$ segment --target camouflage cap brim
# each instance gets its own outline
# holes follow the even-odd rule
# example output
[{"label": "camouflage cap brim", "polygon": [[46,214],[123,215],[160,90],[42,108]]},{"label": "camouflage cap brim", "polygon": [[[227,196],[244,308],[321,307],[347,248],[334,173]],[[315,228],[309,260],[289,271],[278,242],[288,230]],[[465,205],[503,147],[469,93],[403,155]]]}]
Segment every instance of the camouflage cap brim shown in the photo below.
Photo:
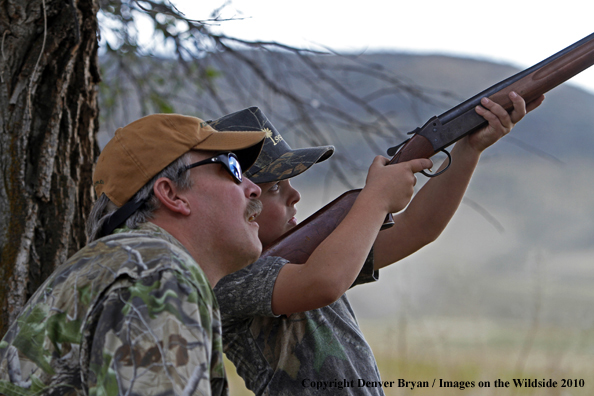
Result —
[{"label": "camouflage cap brim", "polygon": [[[296,149],[286,152],[276,159],[266,158],[268,152],[264,150],[260,153],[260,157],[255,165],[246,172],[246,176],[255,183],[265,183],[279,181],[294,177],[304,172],[316,163],[324,161],[332,156],[335,150],[334,146],[322,146],[309,148]],[[259,168],[257,164],[268,164],[263,168]]]},{"label": "camouflage cap brim", "polygon": [[245,132],[250,131],[259,131],[266,132],[263,147],[255,163],[245,174],[250,180],[256,183],[265,183],[282,180],[294,177],[308,169],[314,164],[326,160],[333,154],[335,149],[332,145],[297,149],[292,149],[263,112],[258,107],[250,107],[208,122],[210,126],[217,130]]}]

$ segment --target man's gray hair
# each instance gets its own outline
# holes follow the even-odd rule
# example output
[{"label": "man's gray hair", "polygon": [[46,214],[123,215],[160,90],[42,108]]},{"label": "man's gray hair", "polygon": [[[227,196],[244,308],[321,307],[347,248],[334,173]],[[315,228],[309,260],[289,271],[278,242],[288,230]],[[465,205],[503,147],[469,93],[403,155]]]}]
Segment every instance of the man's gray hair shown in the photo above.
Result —
[{"label": "man's gray hair", "polygon": [[[133,202],[145,201],[126,221],[125,225],[132,229],[137,228],[139,224],[146,222],[153,218],[154,211],[159,208],[160,202],[154,194],[153,188],[156,180],[162,177],[170,179],[178,189],[184,190],[192,186],[191,180],[189,176],[189,172],[180,172],[185,166],[190,164],[191,160],[189,152],[180,157],[169,165],[156,175],[129,200]],[[104,224],[118,208],[105,194],[102,194],[95,203],[88,218],[86,227],[88,239],[87,244],[101,237],[100,232]]]}]

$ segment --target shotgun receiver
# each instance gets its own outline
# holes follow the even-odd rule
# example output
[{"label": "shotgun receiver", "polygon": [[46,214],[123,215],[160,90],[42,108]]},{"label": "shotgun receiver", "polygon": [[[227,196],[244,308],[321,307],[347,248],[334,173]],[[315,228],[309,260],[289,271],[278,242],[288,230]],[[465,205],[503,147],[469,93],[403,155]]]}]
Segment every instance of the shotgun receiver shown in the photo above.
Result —
[{"label": "shotgun receiver", "polygon": [[[428,158],[441,151],[449,155],[444,149],[463,137],[487,125],[487,121],[475,112],[475,107],[480,104],[480,98],[487,97],[499,104],[509,112],[513,109],[513,105],[507,94],[514,90],[528,103],[586,69],[594,64],[594,33],[535,65],[494,85],[442,114],[432,118],[423,126],[409,133],[413,136],[399,145],[388,149],[388,155],[393,156],[389,164],[394,164],[418,158]],[[264,249],[261,257],[276,256],[282,257],[293,263],[304,263],[321,242],[340,224],[354,203],[361,189],[349,190],[328,204],[275,241]],[[383,226],[390,225],[388,220]]]}]

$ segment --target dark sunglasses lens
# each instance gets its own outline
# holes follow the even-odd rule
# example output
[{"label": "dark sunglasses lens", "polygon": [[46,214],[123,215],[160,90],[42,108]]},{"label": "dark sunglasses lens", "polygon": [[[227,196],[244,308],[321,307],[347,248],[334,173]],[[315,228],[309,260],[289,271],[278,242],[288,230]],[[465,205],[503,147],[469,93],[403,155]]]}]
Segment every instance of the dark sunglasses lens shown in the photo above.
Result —
[{"label": "dark sunglasses lens", "polygon": [[231,155],[229,155],[228,160],[229,165],[229,169],[236,181],[241,182],[242,180],[242,170],[240,165],[236,157]]}]

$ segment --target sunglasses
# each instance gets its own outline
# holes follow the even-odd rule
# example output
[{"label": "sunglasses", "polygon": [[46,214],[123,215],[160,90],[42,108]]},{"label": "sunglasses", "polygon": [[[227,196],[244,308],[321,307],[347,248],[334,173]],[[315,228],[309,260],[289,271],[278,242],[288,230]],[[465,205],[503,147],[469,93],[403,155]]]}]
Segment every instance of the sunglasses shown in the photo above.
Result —
[{"label": "sunglasses", "polygon": [[224,165],[227,170],[231,175],[236,183],[239,184],[242,182],[242,169],[238,159],[235,154],[231,153],[223,153],[218,155],[186,166],[179,171],[178,176],[189,169],[208,164],[220,163]]}]

